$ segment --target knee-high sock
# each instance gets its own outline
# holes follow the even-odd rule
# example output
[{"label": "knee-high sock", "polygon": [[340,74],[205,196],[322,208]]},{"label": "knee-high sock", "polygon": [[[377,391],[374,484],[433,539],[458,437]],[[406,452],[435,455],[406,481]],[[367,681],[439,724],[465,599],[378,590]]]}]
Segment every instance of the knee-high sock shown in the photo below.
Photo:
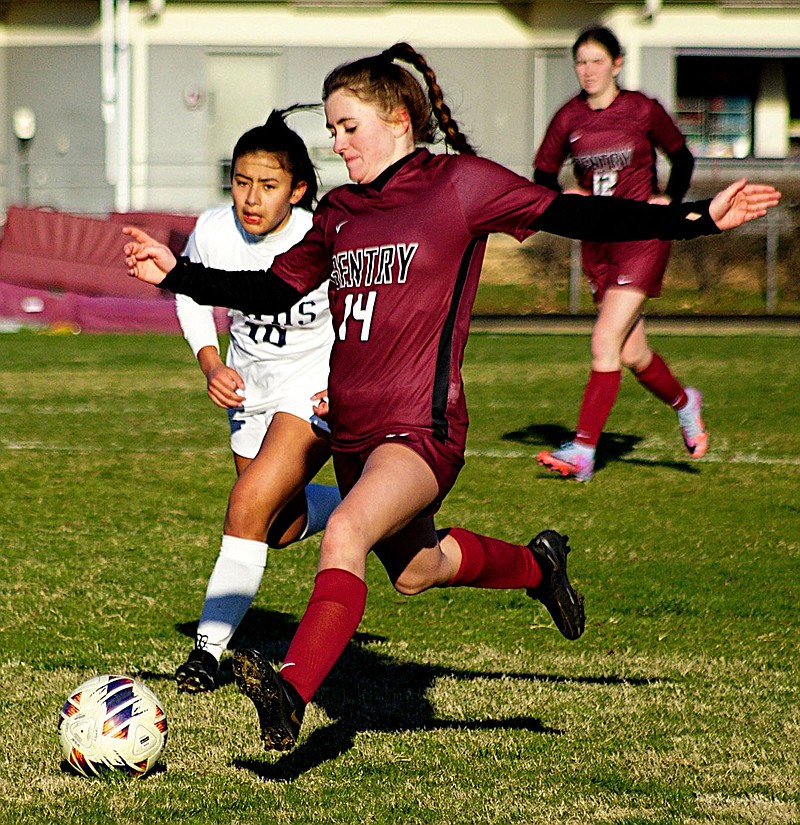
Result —
[{"label": "knee-high sock", "polygon": [[448,533],[458,543],[462,553],[462,561],[458,572],[448,586],[466,586],[482,588],[514,589],[519,588],[535,588],[541,583],[542,571],[528,547],[508,543],[501,540],[480,535],[461,528],[452,528]]},{"label": "knee-high sock", "polygon": [[353,573],[337,568],[321,570],[316,576],[314,589],[308,605],[288,650],[281,671],[281,676],[295,688],[305,702],[309,702],[342,653],[358,627],[365,609],[367,590],[366,583]]},{"label": "knee-high sock", "polygon": [[639,383],[660,400],[674,409],[680,409],[685,405],[688,399],[683,386],[679,383],[662,357],[657,353],[653,353],[653,357],[647,367],[634,374]]},{"label": "knee-high sock", "polygon": [[197,631],[197,644],[219,659],[250,606],[259,588],[267,561],[267,545],[262,542],[224,535],[218,557],[208,583],[205,600]]},{"label": "knee-high sock", "polygon": [[337,487],[317,484],[308,484],[305,489],[305,493],[307,504],[307,520],[305,528],[299,538],[303,539],[313,535],[323,530],[331,513],[341,502],[341,496]]},{"label": "knee-high sock", "polygon": [[575,440],[595,448],[618,395],[621,381],[621,370],[602,372],[592,370],[585,389],[580,411],[576,433]]}]

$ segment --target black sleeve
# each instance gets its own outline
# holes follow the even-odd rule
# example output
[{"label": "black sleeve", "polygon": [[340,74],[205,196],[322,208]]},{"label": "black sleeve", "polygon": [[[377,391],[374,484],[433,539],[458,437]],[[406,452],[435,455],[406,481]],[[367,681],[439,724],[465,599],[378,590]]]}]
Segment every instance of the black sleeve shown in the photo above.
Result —
[{"label": "black sleeve", "polygon": [[533,181],[538,184],[542,185],[549,189],[553,190],[561,193],[562,189],[558,179],[558,173],[554,173],[546,172],[538,168],[534,168]]},{"label": "black sleeve", "polygon": [[709,215],[710,200],[665,206],[613,197],[571,195],[559,194],[536,220],[530,224],[530,229],[582,240],[610,242],[654,239],[669,240],[681,240],[721,232]]},{"label": "black sleeve", "polygon": [[304,295],[269,270],[237,272],[207,268],[201,264],[192,262],[187,257],[180,257],[176,265],[166,276],[159,286],[163,289],[189,296],[201,304],[237,309],[247,314],[275,314],[289,310]]},{"label": "black sleeve", "polygon": [[676,152],[668,156],[671,164],[670,175],[664,193],[669,196],[674,204],[680,203],[685,196],[689,188],[695,161],[691,152],[685,144]]}]

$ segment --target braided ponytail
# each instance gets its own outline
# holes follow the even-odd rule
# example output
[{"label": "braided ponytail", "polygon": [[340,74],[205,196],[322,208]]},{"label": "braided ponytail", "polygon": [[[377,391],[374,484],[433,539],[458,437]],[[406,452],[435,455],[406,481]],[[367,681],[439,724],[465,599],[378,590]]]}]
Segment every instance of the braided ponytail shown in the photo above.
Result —
[{"label": "braided ponytail", "polygon": [[[400,42],[377,55],[360,59],[335,68],[325,78],[322,97],[324,102],[335,91],[343,89],[361,99],[377,105],[387,116],[400,106],[408,111],[415,143],[436,143],[437,124],[444,136],[444,142],[460,154],[476,154],[461,131],[446,103],[434,72],[425,59],[408,44]],[[400,60],[412,66],[425,80],[428,95],[411,72],[396,64],[394,60]]]},{"label": "braided ponytail", "polygon": [[444,142],[460,154],[476,154],[455,120],[448,105],[444,102],[444,94],[439,84],[435,73],[424,57],[406,42],[398,42],[381,54],[392,61],[398,59],[411,65],[424,77],[428,92],[428,97],[432,110],[440,129],[444,135]]}]

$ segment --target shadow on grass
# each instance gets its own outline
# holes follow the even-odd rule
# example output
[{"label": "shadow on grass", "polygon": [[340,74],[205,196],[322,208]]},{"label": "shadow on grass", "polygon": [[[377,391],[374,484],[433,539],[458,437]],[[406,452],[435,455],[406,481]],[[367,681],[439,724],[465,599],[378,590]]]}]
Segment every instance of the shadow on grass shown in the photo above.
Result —
[{"label": "shadow on grass", "polygon": [[[595,472],[604,468],[607,464],[617,461],[651,467],[662,467],[684,473],[696,474],[701,471],[689,461],[667,461],[643,459],[630,457],[636,446],[644,439],[640,436],[614,432],[604,432],[599,440],[595,462]],[[557,424],[532,424],[523,429],[506,433],[501,436],[502,440],[548,449],[554,449],[573,438],[575,432]]]},{"label": "shadow on grass", "polygon": [[[537,734],[560,736],[563,731],[545,725],[538,717],[518,715],[502,718],[459,720],[438,718],[427,694],[438,679],[462,680],[526,680],[534,682],[644,685],[654,683],[653,679],[627,679],[613,675],[568,677],[563,675],[523,672],[500,672],[452,668],[401,661],[376,650],[371,646],[386,639],[367,633],[357,633],[313,700],[333,720],[332,724],[315,729],[290,752],[269,757],[233,760],[233,766],[250,771],[266,781],[286,782],[294,780],[307,771],[341,755],[351,748],[358,733],[457,730],[524,730]],[[281,661],[297,626],[297,620],[289,614],[252,608],[234,637],[231,647],[255,647],[272,662]],[[233,683],[229,656],[221,664],[220,687]],[[178,624],[177,629],[189,638],[194,638],[196,622]],[[172,675],[142,673],[143,678],[172,680]],[[254,710],[252,742],[258,748],[258,728]],[[504,691],[498,683],[497,692]]]}]

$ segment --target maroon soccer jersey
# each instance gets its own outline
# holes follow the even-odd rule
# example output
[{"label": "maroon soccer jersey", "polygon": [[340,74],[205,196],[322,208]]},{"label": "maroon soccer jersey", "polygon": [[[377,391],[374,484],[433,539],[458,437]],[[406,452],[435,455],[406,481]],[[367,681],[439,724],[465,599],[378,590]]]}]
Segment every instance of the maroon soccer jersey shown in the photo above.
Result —
[{"label": "maroon soccer jersey", "polygon": [[463,453],[466,438],[467,418],[461,371],[471,312],[489,232],[503,232],[522,240],[533,233],[529,228],[557,194],[485,159],[466,155],[435,155],[420,149],[394,166],[371,185],[346,185],[329,192],[318,205],[312,228],[302,242],[274,261],[273,272],[302,292],[330,277],[330,303],[335,333],[329,381],[330,421],[335,449],[356,452],[379,436],[415,432],[431,433]]},{"label": "maroon soccer jersey", "polygon": [[656,149],[671,155],[685,144],[685,139],[675,123],[659,102],[637,91],[622,90],[606,109],[592,110],[582,94],[571,99],[554,115],[535,159],[535,167],[545,172],[557,174],[568,157],[572,157],[575,177],[581,187],[596,195],[608,195],[644,201],[657,191],[656,170]]},{"label": "maroon soccer jersey", "polygon": [[[595,195],[620,197],[644,201],[657,192],[656,149],[671,155],[685,145],[685,138],[659,102],[635,91],[622,90],[606,109],[591,110],[583,93],[571,99],[553,117],[535,160],[535,168],[557,175],[566,159],[572,157],[574,174],[579,186]],[[610,285],[636,287],[652,298],[660,295],[664,273],[669,259],[671,243],[655,240],[609,244],[588,241],[582,244],[582,263],[596,302],[601,303]]]}]

